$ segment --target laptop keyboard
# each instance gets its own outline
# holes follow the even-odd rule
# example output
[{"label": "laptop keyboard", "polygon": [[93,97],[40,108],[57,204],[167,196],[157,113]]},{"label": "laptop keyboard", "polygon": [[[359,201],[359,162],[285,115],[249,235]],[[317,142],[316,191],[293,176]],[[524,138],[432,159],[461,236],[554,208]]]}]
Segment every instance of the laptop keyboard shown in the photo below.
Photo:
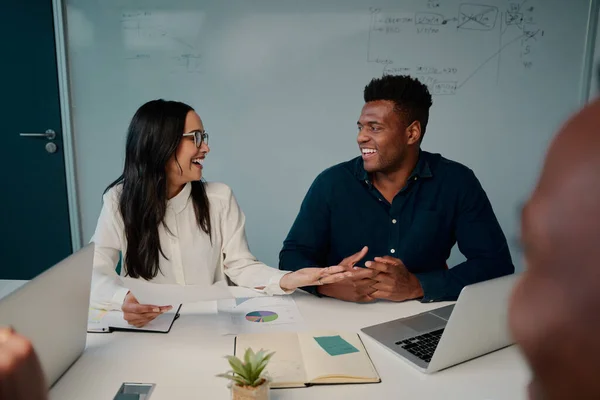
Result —
[{"label": "laptop keyboard", "polygon": [[397,342],[395,344],[400,346],[412,354],[426,362],[430,362],[431,359],[438,344],[444,329],[438,330],[421,335]]}]

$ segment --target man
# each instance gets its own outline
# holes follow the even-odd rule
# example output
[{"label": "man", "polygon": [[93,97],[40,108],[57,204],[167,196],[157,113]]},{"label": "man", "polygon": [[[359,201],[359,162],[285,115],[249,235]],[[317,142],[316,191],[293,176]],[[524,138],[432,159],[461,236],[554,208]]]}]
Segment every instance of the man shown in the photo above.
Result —
[{"label": "man", "polygon": [[[409,76],[388,76],[371,80],[364,90],[365,103],[358,121],[358,143],[362,156],[327,169],[316,178],[308,192],[280,253],[279,269],[294,270],[309,266],[343,265],[350,268],[365,258],[367,269],[356,269],[354,278],[339,283],[307,288],[313,293],[348,301],[365,302],[381,299],[400,301],[419,298],[423,301],[455,300],[465,285],[513,273],[514,269],[505,237],[498,223],[486,194],[472,171],[461,164],[421,150],[420,145],[426,130],[432,100],[427,87]],[[448,271],[446,262],[456,241],[467,260]]]},{"label": "man", "polygon": [[27,339],[15,333],[12,329],[6,328],[0,328],[0,399],[21,400],[43,400],[47,399],[47,388],[41,367],[39,361],[31,344]]},{"label": "man", "polygon": [[600,399],[600,316],[600,99],[591,104],[566,124],[551,145],[538,184],[522,212],[522,239],[527,267],[513,293],[510,310],[510,320],[513,336],[521,347],[533,371],[529,392],[531,400]]}]

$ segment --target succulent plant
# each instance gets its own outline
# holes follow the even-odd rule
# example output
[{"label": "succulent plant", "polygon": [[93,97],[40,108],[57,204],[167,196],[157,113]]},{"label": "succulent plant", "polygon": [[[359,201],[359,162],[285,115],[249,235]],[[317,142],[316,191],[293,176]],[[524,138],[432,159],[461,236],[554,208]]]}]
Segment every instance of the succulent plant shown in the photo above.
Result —
[{"label": "succulent plant", "polygon": [[256,387],[261,385],[266,379],[263,375],[263,372],[274,352],[268,353],[262,349],[256,353],[249,347],[246,351],[242,360],[235,356],[226,356],[227,359],[232,369],[223,374],[216,375],[219,377],[227,378],[239,386],[245,386]]}]

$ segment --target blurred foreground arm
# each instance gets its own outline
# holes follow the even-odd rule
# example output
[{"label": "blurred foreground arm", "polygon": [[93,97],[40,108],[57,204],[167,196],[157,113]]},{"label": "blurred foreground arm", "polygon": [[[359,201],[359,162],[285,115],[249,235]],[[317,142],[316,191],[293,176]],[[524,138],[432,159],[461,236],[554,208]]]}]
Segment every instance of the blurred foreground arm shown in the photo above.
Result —
[{"label": "blurred foreground arm", "polygon": [[24,337],[16,333],[11,328],[0,328],[0,399],[21,400],[47,400],[47,387],[42,369],[36,354],[30,341]]}]

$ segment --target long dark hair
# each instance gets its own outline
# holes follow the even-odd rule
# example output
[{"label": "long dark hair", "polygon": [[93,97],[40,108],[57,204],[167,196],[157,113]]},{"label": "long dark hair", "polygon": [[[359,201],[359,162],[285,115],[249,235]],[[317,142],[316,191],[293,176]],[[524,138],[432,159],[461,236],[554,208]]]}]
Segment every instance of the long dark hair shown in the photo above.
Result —
[{"label": "long dark hair", "polygon": [[[134,278],[142,278],[149,280],[157,276],[159,270],[159,253],[165,258],[160,242],[158,228],[161,223],[168,229],[164,221],[167,203],[167,187],[166,165],[177,149],[184,133],[186,116],[193,108],[186,104],[174,101],[166,101],[161,99],[147,102],[138,109],[131,121],[128,129],[124,167],[122,175],[108,186],[105,192],[122,182],[122,190],[120,194],[119,209],[123,218],[127,243],[127,250],[124,256],[126,274]],[[192,188],[191,193],[198,226],[211,237],[211,224],[209,212],[209,203],[205,188],[205,183],[201,181],[191,182]]]}]

